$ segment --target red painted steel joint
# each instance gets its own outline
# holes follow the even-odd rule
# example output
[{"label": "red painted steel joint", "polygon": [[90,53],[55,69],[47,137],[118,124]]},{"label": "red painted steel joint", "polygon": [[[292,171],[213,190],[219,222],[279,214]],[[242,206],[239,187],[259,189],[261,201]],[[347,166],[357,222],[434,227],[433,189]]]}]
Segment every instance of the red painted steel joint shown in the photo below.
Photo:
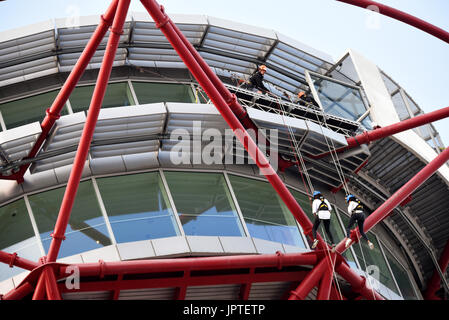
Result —
[{"label": "red painted steel joint", "polygon": [[282,252],[278,251],[276,251],[276,254],[278,258],[277,263],[277,269],[280,270],[281,270],[283,266],[282,263],[283,258],[284,254]]},{"label": "red painted steel joint", "polygon": [[53,122],[59,119],[60,118],[60,114],[58,113],[53,113],[50,108],[47,108],[46,110],[46,114],[52,121]]},{"label": "red painted steel joint", "polygon": [[9,262],[9,266],[11,269],[14,265],[16,261],[17,255],[17,253],[15,252],[11,255],[10,264]]}]

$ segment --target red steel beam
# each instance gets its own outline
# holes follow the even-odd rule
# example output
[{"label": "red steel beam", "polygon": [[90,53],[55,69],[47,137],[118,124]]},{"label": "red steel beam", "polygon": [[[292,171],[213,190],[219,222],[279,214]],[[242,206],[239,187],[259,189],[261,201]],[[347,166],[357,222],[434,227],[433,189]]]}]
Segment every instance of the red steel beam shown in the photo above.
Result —
[{"label": "red steel beam", "polygon": [[373,5],[377,8],[379,13],[389,17],[400,21],[410,25],[421,30],[430,34],[448,43],[449,43],[449,33],[442,29],[423,20],[399,10],[393,8],[374,1],[362,0],[336,0],[338,1],[357,6],[367,9],[370,9]]},{"label": "red steel beam", "polygon": [[330,255],[325,258],[328,264],[327,269],[321,278],[320,284],[318,289],[317,300],[329,300],[330,298],[333,279],[334,273],[334,268],[336,261],[336,253],[330,253]]},{"label": "red steel beam", "polygon": [[165,272],[178,271],[187,269],[196,271],[207,270],[250,268],[277,267],[304,265],[315,265],[319,261],[314,251],[309,253],[302,253],[251,255],[233,256],[207,257],[172,259],[142,260],[94,263],[74,264],[67,266],[65,265],[60,267],[58,274],[68,274],[66,269],[76,267],[79,271],[80,276],[84,277],[91,276],[122,274],[135,274],[153,272]]},{"label": "red steel beam", "polygon": [[113,280],[93,280],[82,282],[79,289],[69,289],[62,283],[58,284],[59,289],[62,294],[67,293],[101,291],[117,291],[145,289],[160,288],[188,287],[203,286],[225,285],[230,284],[239,284],[245,282],[253,283],[274,282],[300,281],[306,277],[307,271],[281,272],[272,271],[272,272],[249,274],[239,274],[235,275],[231,274],[219,275],[205,275],[187,278],[183,277],[166,277],[146,279],[127,279],[119,281]]},{"label": "red steel beam", "polygon": [[16,253],[11,254],[3,251],[0,251],[0,262],[7,264],[11,267],[15,266],[23,269],[31,271],[32,270],[39,266],[39,264],[35,262],[19,257]]},{"label": "red steel beam", "polygon": [[20,300],[27,296],[34,288],[28,281],[20,286],[10,291],[6,294],[1,297],[2,300]]},{"label": "red steel beam", "polygon": [[[60,117],[60,113],[67,100],[81,77],[99,45],[111,24],[117,8],[118,0],[113,0],[104,15],[101,16],[101,20],[99,24],[74,67],[69,75],[50,108],[46,112],[46,116],[42,122],[41,127],[42,131],[28,155],[26,159],[29,159],[35,157],[44,142],[57,119]],[[24,174],[31,164],[32,163],[21,165],[18,172],[10,176],[0,176],[0,178],[15,180],[22,184]]]},{"label": "red steel beam", "polygon": [[52,267],[47,267],[43,270],[46,274],[45,282],[46,292],[48,300],[62,300],[57,284],[56,278]]},{"label": "red steel beam", "polygon": [[[437,290],[439,291],[441,278],[439,273],[436,269],[428,283],[426,291],[424,297],[426,299],[433,299]],[[445,272],[449,264],[449,240],[446,244],[445,248],[444,248],[439,261],[439,266],[443,274],[445,274]]]},{"label": "red steel beam", "polygon": [[221,114],[229,126],[233,129],[234,133],[256,163],[286,205],[307,234],[312,230],[312,224],[293,196],[283,182],[269,163],[265,156],[260,150],[230,108],[228,104],[185,45],[178,34],[174,29],[170,19],[164,12],[162,7],[157,4],[155,0],[140,0],[154,20],[157,26],[164,34],[183,61]]},{"label": "red steel beam", "polygon": [[130,4],[130,0],[119,0],[116,12],[102,63],[87,115],[87,117],[73,165],[64,195],[56,223],[52,241],[47,256],[47,262],[55,262],[64,236],[78,188],[96,124],[102,103],[109,79],[119,40]]},{"label": "red steel beam", "polygon": [[327,259],[322,259],[307,275],[304,279],[300,284],[296,290],[292,291],[290,296],[288,300],[304,300],[310,292],[316,285],[324,275],[327,269]]},{"label": "red steel beam", "polygon": [[[391,136],[398,133],[408,130],[449,117],[449,106],[441,109],[420,115],[383,127],[378,128],[371,131],[367,131],[354,137],[349,137],[346,139],[348,144],[347,146],[339,148],[332,152],[340,153],[359,146],[363,144],[368,144],[374,141]],[[320,159],[330,155],[331,151],[330,151],[317,155],[313,155],[307,154],[307,156],[313,159]]]}]

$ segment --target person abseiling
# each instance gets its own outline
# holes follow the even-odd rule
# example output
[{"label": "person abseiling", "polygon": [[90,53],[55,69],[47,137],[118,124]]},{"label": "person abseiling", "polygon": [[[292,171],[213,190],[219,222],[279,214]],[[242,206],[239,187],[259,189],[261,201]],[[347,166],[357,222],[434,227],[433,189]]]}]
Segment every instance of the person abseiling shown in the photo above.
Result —
[{"label": "person abseiling", "polygon": [[267,71],[267,67],[264,65],[260,65],[255,73],[253,73],[249,79],[249,87],[259,93],[270,93],[269,89],[265,87],[264,83],[263,82],[264,75]]},{"label": "person abseiling", "polygon": [[357,222],[360,233],[362,238],[366,240],[369,247],[372,250],[374,247],[373,243],[370,242],[364,231],[364,226],[365,216],[363,206],[357,198],[354,195],[350,194],[346,196],[346,201],[348,204],[348,212],[350,216],[350,219],[346,229],[347,241],[346,239],[345,245],[346,249],[351,244],[352,240],[350,237],[350,231],[355,222]]},{"label": "person abseiling", "polygon": [[317,230],[322,220],[324,225],[326,233],[331,243],[331,246],[334,247],[334,242],[332,234],[330,230],[330,224],[331,212],[332,208],[328,200],[324,198],[320,191],[314,191],[313,196],[314,199],[312,203],[312,211],[315,216],[315,219],[312,231],[314,242],[313,240],[312,249],[313,249],[317,246],[318,242],[317,235]]}]

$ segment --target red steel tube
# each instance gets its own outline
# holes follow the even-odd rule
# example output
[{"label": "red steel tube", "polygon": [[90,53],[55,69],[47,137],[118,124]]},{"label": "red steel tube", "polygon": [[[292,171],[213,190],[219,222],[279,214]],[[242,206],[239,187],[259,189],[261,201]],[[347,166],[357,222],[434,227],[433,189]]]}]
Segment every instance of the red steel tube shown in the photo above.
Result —
[{"label": "red steel tube", "polygon": [[[60,90],[51,107],[47,110],[47,114],[41,125],[42,131],[28,155],[27,158],[32,158],[37,154],[54,124],[59,117],[61,111],[66,102],[85,70],[87,66],[111,24],[118,4],[118,0],[113,0],[111,4],[103,16],[101,16],[101,20],[99,24],[74,67],[70,73],[63,86]],[[23,181],[23,176],[28,168],[32,164],[24,164],[15,175],[15,179]]]},{"label": "red steel tube", "polygon": [[324,258],[316,265],[300,284],[296,290],[292,291],[290,296],[288,300],[304,300],[310,292],[320,280],[327,271],[327,260],[328,259]]},{"label": "red steel tube", "polygon": [[46,278],[47,276],[45,272],[45,268],[43,268],[40,275],[39,276],[35,290],[33,295],[32,300],[44,300],[46,297]]},{"label": "red steel tube", "polygon": [[393,8],[374,1],[362,0],[336,0],[338,1],[357,6],[367,9],[371,6],[375,6],[379,9],[379,13],[389,17],[400,21],[410,25],[421,30],[430,34],[448,43],[449,43],[449,33],[444,30],[429,23],[416,17],[401,11]]},{"label": "red steel tube", "polygon": [[[346,151],[352,148],[378,140],[408,130],[449,117],[449,107],[447,107],[424,114],[383,127],[371,131],[367,131],[354,137],[348,137],[347,140],[348,145],[334,150],[338,153]],[[329,155],[331,151],[316,155],[312,155],[308,154],[308,156],[314,159],[320,159]]]},{"label": "red steel tube", "polygon": [[318,290],[317,299],[318,300],[330,300],[330,296],[331,292],[333,277],[333,272],[326,270],[323,275],[320,282]]},{"label": "red steel tube", "polygon": [[330,298],[333,278],[334,272],[334,268],[336,261],[336,254],[334,253],[330,253],[330,257],[326,255],[325,259],[328,263],[327,267],[328,267],[326,271],[324,273],[321,279],[320,284],[318,289],[317,300],[329,300]]},{"label": "red steel tube", "polygon": [[48,300],[62,300],[57,284],[56,278],[52,267],[46,267],[44,271],[46,274],[45,282],[46,292]]},{"label": "red steel tube", "polygon": [[22,258],[18,257],[15,253],[13,254],[7,253],[3,251],[0,251],[0,262],[2,262],[11,266],[15,266],[23,269],[31,271],[32,270],[39,266],[39,264],[35,262]]},{"label": "red steel tube", "polygon": [[131,0],[119,0],[119,2],[104,56],[88,112],[86,121],[68,182],[55,227],[54,235],[47,256],[47,262],[53,262],[56,260],[61,243],[68,223],[78,187],[92,138],[93,134],[108,82],[119,41],[129,6]]},{"label": "red steel tube", "polygon": [[312,224],[293,196],[271,166],[265,156],[260,150],[225,101],[218,91],[194,58],[190,53],[173,28],[169,18],[161,9],[159,5],[153,0],[140,0],[171,44],[201,86],[205,91],[223,117],[260,169],[264,169],[264,174],[291,212],[302,226],[306,233],[312,229]]},{"label": "red steel tube", "polygon": [[8,292],[7,294],[3,295],[2,300],[20,300],[26,296],[31,293],[34,288],[28,281],[20,286]]},{"label": "red steel tube", "polygon": [[343,263],[342,263],[336,267],[336,271],[347,281],[351,284],[353,291],[360,293],[363,297],[369,300],[384,300],[384,298],[374,290],[368,287],[366,279],[360,276],[351,269],[350,267]]},{"label": "red steel tube", "polygon": [[[441,278],[439,272],[435,271],[429,281],[424,297],[426,299],[432,299],[434,296],[436,291],[440,288],[440,284]],[[439,266],[443,274],[445,274],[445,272],[449,264],[449,241],[448,241],[441,255],[439,262]]]},{"label": "red steel tube", "polygon": [[449,117],[449,107],[440,109],[405,120],[399,122],[388,126],[379,128],[374,130],[363,133],[355,137],[351,137],[347,139],[348,145],[345,149],[354,147],[377,140],[383,138],[411,129],[436,121]]},{"label": "red steel tube", "polygon": [[80,276],[92,276],[120,274],[133,274],[153,272],[168,272],[188,269],[197,271],[202,270],[211,270],[237,268],[276,267],[302,265],[315,265],[318,261],[315,253],[292,253],[288,254],[274,254],[254,255],[232,256],[209,257],[187,258],[148,260],[124,261],[112,262],[73,264],[69,266],[61,266],[59,270],[59,274],[67,274],[67,268],[77,267],[79,271]]}]

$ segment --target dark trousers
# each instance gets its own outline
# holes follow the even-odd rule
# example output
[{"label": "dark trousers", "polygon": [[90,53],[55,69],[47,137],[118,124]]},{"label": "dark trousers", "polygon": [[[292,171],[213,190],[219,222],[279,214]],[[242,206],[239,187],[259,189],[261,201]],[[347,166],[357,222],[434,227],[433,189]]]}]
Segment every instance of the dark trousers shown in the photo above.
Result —
[{"label": "dark trousers", "polygon": [[317,230],[321,222],[322,221],[324,225],[326,233],[327,234],[330,241],[333,245],[334,242],[332,234],[330,230],[330,219],[321,219],[317,216],[316,216],[313,227],[312,231],[313,233],[313,238],[316,239]]},{"label": "dark trousers", "polygon": [[365,233],[364,232],[364,226],[365,216],[363,212],[358,212],[360,213],[353,213],[350,218],[348,225],[346,229],[346,233],[348,238],[350,237],[350,231],[355,222],[357,222],[360,233],[363,239],[368,240],[368,239]]}]

